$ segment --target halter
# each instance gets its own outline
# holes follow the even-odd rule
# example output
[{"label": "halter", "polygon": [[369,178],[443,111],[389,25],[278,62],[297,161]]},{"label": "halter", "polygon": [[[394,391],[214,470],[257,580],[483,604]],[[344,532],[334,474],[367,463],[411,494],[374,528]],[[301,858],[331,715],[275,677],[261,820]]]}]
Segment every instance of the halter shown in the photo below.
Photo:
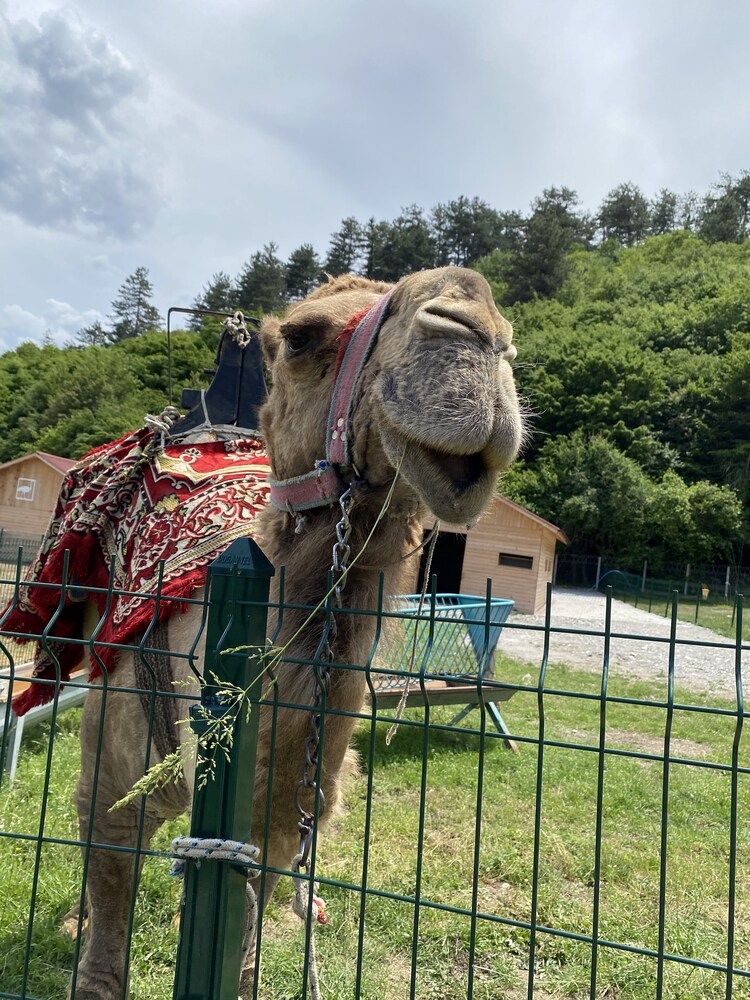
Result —
[{"label": "halter", "polygon": [[269,478],[271,503],[278,508],[293,513],[336,503],[349,485],[344,477],[350,470],[357,474],[351,456],[350,431],[355,410],[355,396],[365,366],[377,341],[381,329],[387,317],[392,291],[389,291],[370,308],[352,317],[340,335],[335,382],[328,417],[326,441],[326,458],[317,460],[312,472],[280,481]]}]

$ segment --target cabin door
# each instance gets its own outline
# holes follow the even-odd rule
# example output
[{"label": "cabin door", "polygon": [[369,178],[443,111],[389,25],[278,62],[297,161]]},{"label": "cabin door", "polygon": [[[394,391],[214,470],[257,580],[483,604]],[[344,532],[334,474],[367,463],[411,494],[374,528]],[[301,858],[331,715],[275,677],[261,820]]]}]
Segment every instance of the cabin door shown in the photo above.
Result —
[{"label": "cabin door", "polygon": [[[439,532],[434,550],[430,575],[437,577],[437,593],[460,593],[466,542],[466,535],[453,532]],[[417,591],[421,592],[424,582],[424,577],[428,555],[429,542],[422,554],[417,584]],[[428,581],[427,591],[430,592],[431,583]]]}]

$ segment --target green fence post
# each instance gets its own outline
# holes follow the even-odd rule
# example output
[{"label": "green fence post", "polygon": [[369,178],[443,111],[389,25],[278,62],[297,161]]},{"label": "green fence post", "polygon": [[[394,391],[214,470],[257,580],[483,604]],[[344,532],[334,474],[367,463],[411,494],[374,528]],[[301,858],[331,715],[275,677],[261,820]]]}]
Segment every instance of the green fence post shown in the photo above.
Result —
[{"label": "green fence post", "polygon": [[[235,541],[208,569],[209,612],[201,705],[191,709],[192,727],[199,734],[228,712],[217,682],[227,682],[250,693],[251,712],[230,710],[235,716],[232,749],[228,760],[220,748],[214,755],[215,772],[200,789],[202,765],[197,766],[190,836],[249,841],[259,713],[257,706],[261,693],[266,637],[267,604],[273,567],[252,539],[243,538]],[[189,861],[186,866],[173,1000],[236,1000],[241,969],[245,918],[247,867],[207,858],[198,865]],[[239,646],[254,647],[248,652],[221,655],[221,650]]]}]

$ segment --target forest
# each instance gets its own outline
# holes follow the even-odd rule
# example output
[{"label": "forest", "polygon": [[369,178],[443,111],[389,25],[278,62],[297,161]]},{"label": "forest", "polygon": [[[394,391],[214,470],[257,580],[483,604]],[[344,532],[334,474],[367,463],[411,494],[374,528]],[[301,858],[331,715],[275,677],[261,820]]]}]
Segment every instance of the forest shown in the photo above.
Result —
[{"label": "forest", "polygon": [[[513,322],[518,353],[516,376],[533,432],[523,457],[499,484],[502,492],[562,527],[578,552],[599,554],[630,568],[670,561],[746,563],[750,493],[750,172],[735,178],[725,176],[704,196],[663,191],[650,200],[631,182],[612,189],[594,215],[584,212],[573,189],[549,188],[524,213],[496,210],[481,200],[462,197],[426,212],[412,205],[391,221],[343,219],[323,257],[305,243],[283,261],[274,242],[252,255],[235,278],[219,272],[195,295],[194,307],[215,310],[243,309],[253,314],[281,310],[332,274],[352,272],[389,281],[413,270],[448,264],[474,267],[487,277],[500,310]],[[0,356],[0,463],[37,449],[74,457],[141,424],[145,412],[159,412],[166,403],[166,340],[146,268],[138,268],[122,285],[108,321],[82,329],[69,346],[26,343]],[[196,317],[172,337],[172,379],[176,387],[205,384],[204,368],[211,366],[220,332],[217,319]]]}]

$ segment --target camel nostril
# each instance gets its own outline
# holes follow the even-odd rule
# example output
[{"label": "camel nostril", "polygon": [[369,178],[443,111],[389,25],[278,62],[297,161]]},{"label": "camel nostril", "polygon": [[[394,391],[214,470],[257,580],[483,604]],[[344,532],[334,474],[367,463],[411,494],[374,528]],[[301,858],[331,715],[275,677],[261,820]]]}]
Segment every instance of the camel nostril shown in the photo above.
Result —
[{"label": "camel nostril", "polygon": [[472,311],[459,309],[455,306],[444,306],[434,301],[421,308],[417,317],[423,327],[432,333],[449,335],[455,337],[459,328],[476,337],[486,345],[493,347],[494,342],[493,334],[485,330],[484,325]]}]

